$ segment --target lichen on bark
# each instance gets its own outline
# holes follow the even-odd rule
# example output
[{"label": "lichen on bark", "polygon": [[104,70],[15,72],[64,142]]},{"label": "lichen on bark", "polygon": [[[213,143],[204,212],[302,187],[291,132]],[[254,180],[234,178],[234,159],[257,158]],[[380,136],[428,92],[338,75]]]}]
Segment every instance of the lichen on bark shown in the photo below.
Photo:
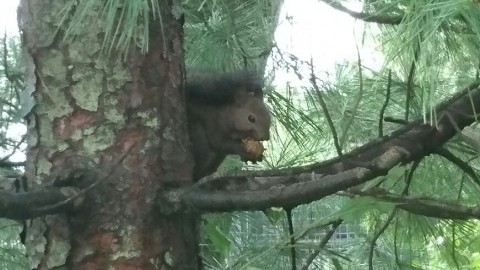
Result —
[{"label": "lichen on bark", "polygon": [[[105,22],[100,13],[103,1],[90,1],[94,5],[85,11],[84,21],[76,21],[72,15],[87,1],[78,1],[78,5],[50,0],[22,0],[22,18],[29,22],[20,26],[26,35],[26,48],[31,60],[33,96],[37,102],[28,116],[27,180],[34,188],[52,184],[51,176],[81,164],[85,160],[95,165],[91,169],[99,172],[98,184],[86,196],[85,205],[66,220],[64,216],[36,219],[28,229],[29,254],[34,268],[68,267],[82,269],[121,269],[126,266],[148,269],[164,267],[168,269],[184,269],[188,265],[196,265],[195,220],[188,217],[174,221],[156,216],[154,210],[154,200],[157,191],[167,184],[177,182],[179,186],[188,184],[191,179],[192,163],[189,157],[189,145],[183,96],[180,90],[182,83],[182,24],[170,13],[172,1],[161,1],[164,33],[153,33],[149,55],[142,55],[142,39],[136,36],[126,58],[117,51],[104,50]],[[173,265],[165,264],[164,256],[168,251]],[[77,23],[75,27],[68,27],[72,23]],[[190,242],[183,240],[185,234]],[[67,11],[61,14],[60,7]]]}]

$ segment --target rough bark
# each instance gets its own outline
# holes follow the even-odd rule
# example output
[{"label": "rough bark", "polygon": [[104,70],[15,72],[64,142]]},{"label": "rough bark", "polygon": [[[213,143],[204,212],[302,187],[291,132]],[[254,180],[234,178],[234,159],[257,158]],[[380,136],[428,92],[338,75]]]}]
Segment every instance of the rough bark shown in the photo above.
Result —
[{"label": "rough bark", "polygon": [[[103,17],[99,13],[103,1],[91,1],[93,5],[86,14],[86,24],[70,38],[64,40],[65,28],[58,16],[67,4],[62,1],[40,0],[22,0],[19,11],[19,22],[26,51],[27,74],[26,81],[36,103],[27,117],[28,123],[26,175],[29,189],[36,190],[52,184],[52,175],[77,168],[87,168],[95,171],[98,182],[85,197],[85,203],[80,210],[64,215],[53,215],[28,221],[26,244],[32,268],[41,269],[65,268],[70,269],[197,269],[196,257],[195,216],[160,217],[152,211],[156,192],[167,186],[182,187],[191,182],[192,164],[190,155],[183,96],[182,21],[173,15],[173,1],[158,1],[162,12],[163,28],[157,22],[152,25],[148,55],[142,55],[139,48],[132,44],[126,60],[114,53],[107,58],[100,55],[104,34]],[[79,5],[72,5],[65,18],[66,24]]]}]

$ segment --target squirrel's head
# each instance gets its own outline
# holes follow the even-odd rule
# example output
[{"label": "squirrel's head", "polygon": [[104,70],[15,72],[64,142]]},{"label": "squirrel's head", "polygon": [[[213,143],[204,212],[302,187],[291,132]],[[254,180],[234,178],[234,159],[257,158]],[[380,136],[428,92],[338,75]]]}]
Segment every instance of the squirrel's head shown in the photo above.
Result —
[{"label": "squirrel's head", "polygon": [[271,116],[269,111],[263,100],[262,96],[255,95],[254,92],[242,91],[238,93],[234,104],[231,108],[231,117],[233,125],[232,135],[232,139],[252,139],[256,141],[262,141],[269,140],[270,136]]},{"label": "squirrel's head", "polygon": [[[239,154],[243,160],[256,162],[261,160],[264,149],[260,142],[270,139],[271,114],[264,102],[262,85],[257,77],[251,73],[241,71],[221,74],[211,74],[207,76],[198,76],[202,74],[192,74],[187,82],[186,89],[187,96],[190,106],[190,117],[197,119],[203,123],[212,147],[226,154]],[[220,137],[221,141],[214,139]]]},{"label": "squirrel's head", "polygon": [[236,90],[234,101],[228,108],[225,117],[229,119],[227,121],[231,123],[229,133],[230,138],[234,143],[238,144],[242,151],[235,153],[241,156],[242,160],[255,162],[262,161],[264,148],[260,141],[265,141],[270,139],[271,115],[263,99],[263,92],[261,86],[251,82],[241,86],[241,88]]}]

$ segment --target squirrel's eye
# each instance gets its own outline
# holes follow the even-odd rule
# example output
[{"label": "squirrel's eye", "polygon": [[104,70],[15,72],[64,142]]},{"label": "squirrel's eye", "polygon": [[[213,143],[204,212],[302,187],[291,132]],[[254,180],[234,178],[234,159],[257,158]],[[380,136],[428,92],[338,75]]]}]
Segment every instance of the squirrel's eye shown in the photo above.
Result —
[{"label": "squirrel's eye", "polygon": [[249,115],[248,118],[248,119],[251,123],[255,123],[256,120],[254,116],[253,115]]}]

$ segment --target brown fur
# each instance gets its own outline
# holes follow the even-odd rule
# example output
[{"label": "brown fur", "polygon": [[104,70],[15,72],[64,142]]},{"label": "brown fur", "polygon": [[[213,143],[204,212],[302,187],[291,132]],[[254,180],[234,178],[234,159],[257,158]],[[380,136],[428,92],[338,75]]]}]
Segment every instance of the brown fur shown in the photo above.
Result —
[{"label": "brown fur", "polygon": [[[241,139],[250,138],[258,141],[269,140],[269,130],[271,123],[271,116],[263,100],[263,93],[261,85],[252,75],[244,72],[238,72],[219,75],[193,75],[188,78],[186,84],[187,106],[190,136],[192,144],[195,163],[194,172],[194,179],[197,180],[216,171],[218,167],[228,154],[237,154],[245,161],[260,161],[261,159],[246,151],[245,146]],[[253,116],[255,122],[251,121]]]}]

